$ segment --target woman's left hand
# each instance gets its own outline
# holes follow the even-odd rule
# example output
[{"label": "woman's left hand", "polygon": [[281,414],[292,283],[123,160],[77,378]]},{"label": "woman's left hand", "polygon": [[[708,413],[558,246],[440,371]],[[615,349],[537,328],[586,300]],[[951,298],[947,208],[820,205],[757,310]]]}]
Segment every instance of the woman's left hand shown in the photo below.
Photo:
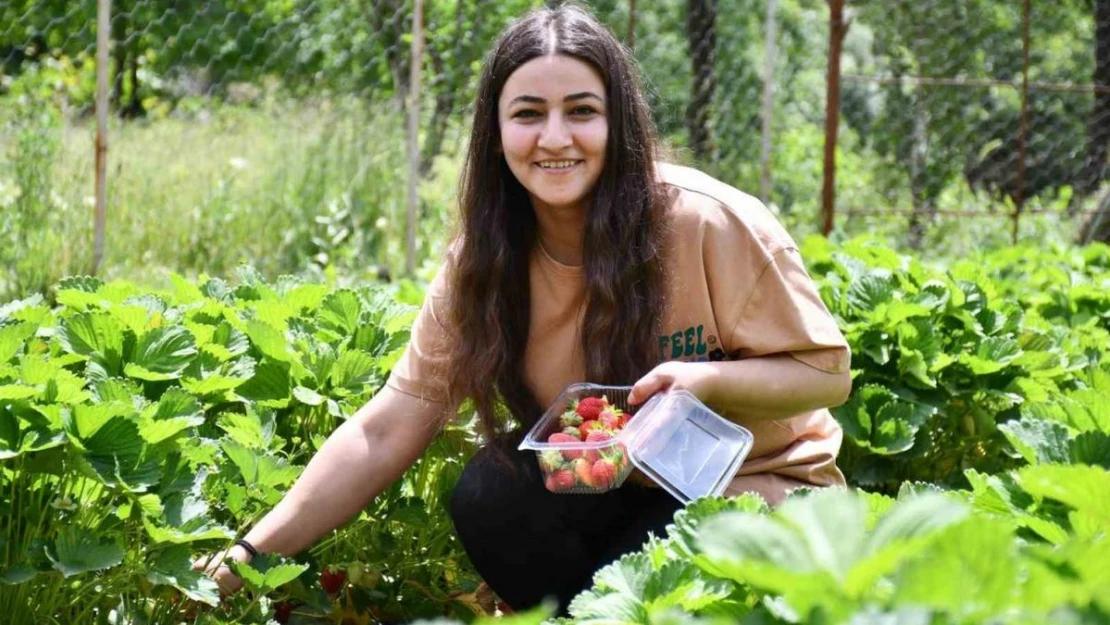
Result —
[{"label": "woman's left hand", "polygon": [[657,366],[635,383],[629,395],[628,402],[633,405],[641,404],[657,392],[667,390],[686,390],[704,402],[708,400],[719,376],[719,371],[714,363],[699,362],[668,361]]}]

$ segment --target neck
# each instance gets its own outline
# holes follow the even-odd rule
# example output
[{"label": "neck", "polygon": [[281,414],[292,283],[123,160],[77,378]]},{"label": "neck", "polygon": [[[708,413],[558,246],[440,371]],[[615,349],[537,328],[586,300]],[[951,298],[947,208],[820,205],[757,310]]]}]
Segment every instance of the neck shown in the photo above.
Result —
[{"label": "neck", "polygon": [[537,211],[537,242],[550,257],[559,263],[570,266],[582,266],[583,259],[584,217],[581,212],[576,211],[572,214],[560,215],[553,215],[544,211]]}]

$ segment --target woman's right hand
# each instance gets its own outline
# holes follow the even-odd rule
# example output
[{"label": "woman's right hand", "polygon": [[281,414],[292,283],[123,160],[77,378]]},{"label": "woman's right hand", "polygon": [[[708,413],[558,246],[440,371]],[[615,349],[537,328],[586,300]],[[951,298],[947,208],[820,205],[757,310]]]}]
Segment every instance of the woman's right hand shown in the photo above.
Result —
[{"label": "woman's right hand", "polygon": [[217,583],[221,596],[231,595],[237,592],[242,586],[242,582],[232,571],[229,565],[224,562],[228,558],[243,563],[249,563],[252,559],[250,554],[241,546],[236,545],[228,549],[220,552],[195,559],[192,566],[194,570],[203,572]]}]

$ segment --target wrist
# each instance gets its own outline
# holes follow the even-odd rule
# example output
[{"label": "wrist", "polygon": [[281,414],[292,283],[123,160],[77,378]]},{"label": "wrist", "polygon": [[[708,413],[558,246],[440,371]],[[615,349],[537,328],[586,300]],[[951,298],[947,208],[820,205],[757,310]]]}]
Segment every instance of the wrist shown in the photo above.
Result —
[{"label": "wrist", "polygon": [[228,552],[228,556],[234,560],[241,563],[250,563],[253,559],[253,555],[240,545],[233,545]]}]

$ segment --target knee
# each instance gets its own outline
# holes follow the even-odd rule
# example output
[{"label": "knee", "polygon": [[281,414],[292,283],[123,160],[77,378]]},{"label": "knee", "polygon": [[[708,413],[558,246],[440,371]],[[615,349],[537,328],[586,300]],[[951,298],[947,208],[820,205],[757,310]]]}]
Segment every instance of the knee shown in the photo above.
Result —
[{"label": "knee", "polygon": [[499,454],[489,447],[483,447],[466,465],[451,495],[449,503],[449,514],[458,529],[488,520],[493,510],[503,514],[509,509],[517,509],[537,493],[536,484],[542,489],[542,478],[537,477],[538,469],[527,464],[528,459],[519,454]]}]

